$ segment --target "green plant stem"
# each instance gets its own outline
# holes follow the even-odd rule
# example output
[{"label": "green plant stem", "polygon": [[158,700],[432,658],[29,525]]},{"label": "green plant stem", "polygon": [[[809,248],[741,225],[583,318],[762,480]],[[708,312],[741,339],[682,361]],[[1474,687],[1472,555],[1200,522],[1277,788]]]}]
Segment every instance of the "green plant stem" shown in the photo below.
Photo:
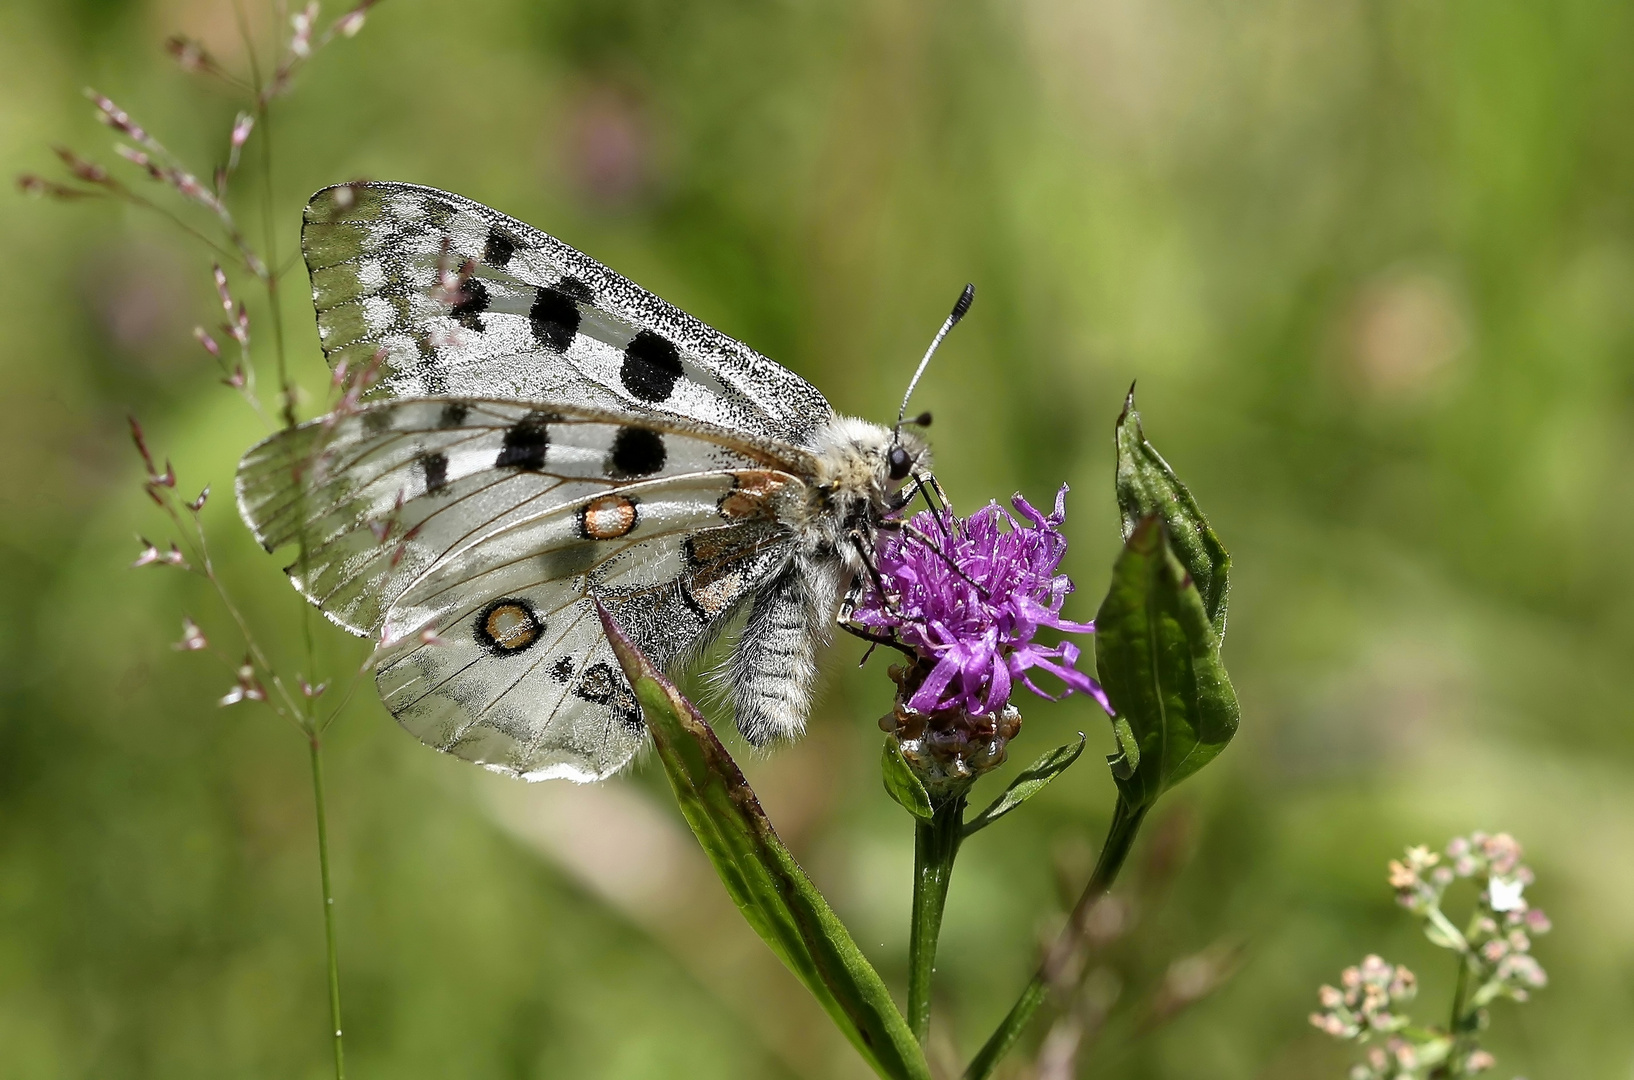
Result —
[{"label": "green plant stem", "polygon": [[964,1080],[985,1080],[1016,1042],[1033,1016],[1046,999],[1051,986],[1062,978],[1082,944],[1088,915],[1095,905],[1109,890],[1124,863],[1146,813],[1147,806],[1132,807],[1120,793],[1108,833],[1091,877],[1061,933],[1046,955],[1034,976],[1005,1017],[974,1058],[964,1074]]},{"label": "green plant stem", "polygon": [[1467,1024],[1466,1016],[1470,959],[1467,952],[1459,951],[1458,956],[1459,969],[1456,980],[1449,1024],[1449,1032],[1452,1042],[1446,1061],[1431,1074],[1437,1077],[1451,1077],[1463,1075],[1462,1062],[1466,1055],[1462,1051],[1464,1047]]},{"label": "green plant stem", "polygon": [[321,739],[314,731],[309,738],[309,743],[316,817],[327,953],[327,973],[336,1080],[344,1080],[344,1059],[337,946],[334,916],[334,903],[330,869],[322,759]]},{"label": "green plant stem", "polygon": [[262,143],[262,187],[266,256],[263,278],[273,325],[276,364],[281,396],[281,413],[286,427],[295,427],[298,421],[295,410],[296,392],[289,374],[287,352],[279,295],[278,257],[274,216],[273,152],[270,110],[266,101],[258,94],[257,101],[257,122]]},{"label": "green plant stem", "polygon": [[966,800],[962,794],[935,808],[931,821],[916,819],[915,859],[909,953],[908,1021],[914,1036],[921,1045],[925,1044],[928,1033],[931,1005],[931,990],[938,939],[953,866],[963,835],[963,822]]}]

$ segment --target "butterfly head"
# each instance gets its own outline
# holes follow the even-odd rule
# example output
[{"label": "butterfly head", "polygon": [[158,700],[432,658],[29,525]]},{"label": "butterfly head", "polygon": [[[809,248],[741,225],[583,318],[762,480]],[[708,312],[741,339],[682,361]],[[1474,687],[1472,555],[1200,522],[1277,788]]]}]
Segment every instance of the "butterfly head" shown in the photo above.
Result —
[{"label": "butterfly head", "polygon": [[820,469],[816,484],[839,519],[852,525],[873,524],[892,513],[901,504],[898,494],[910,476],[928,471],[931,461],[930,447],[916,430],[886,427],[869,421],[848,417],[836,418],[820,436],[815,450]]}]

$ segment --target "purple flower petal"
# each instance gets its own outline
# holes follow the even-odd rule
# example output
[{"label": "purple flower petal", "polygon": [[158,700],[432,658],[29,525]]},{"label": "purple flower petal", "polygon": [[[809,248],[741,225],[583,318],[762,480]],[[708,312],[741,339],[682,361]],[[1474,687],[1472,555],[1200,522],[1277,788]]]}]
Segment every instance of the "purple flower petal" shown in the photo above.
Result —
[{"label": "purple flower petal", "polygon": [[1074,584],[1058,571],[1068,543],[1062,531],[1067,487],[1063,484],[1047,517],[1018,494],[1011,499],[1014,514],[993,502],[963,520],[947,512],[924,512],[912,518],[912,527],[883,535],[876,560],[887,597],[871,585],[849,617],[857,625],[892,637],[924,658],[931,670],[910,698],[909,706],[924,712],[957,708],[978,716],[1003,711],[1017,681],[1044,697],[1052,697],[1033,682],[1027,672],[1037,668],[1062,680],[1065,694],[1086,692],[1111,712],[1098,682],[1075,667],[1081,651],[1069,640],[1050,646],[1034,641],[1041,628],[1069,634],[1094,633],[1094,623],[1069,620],[1060,611]]}]

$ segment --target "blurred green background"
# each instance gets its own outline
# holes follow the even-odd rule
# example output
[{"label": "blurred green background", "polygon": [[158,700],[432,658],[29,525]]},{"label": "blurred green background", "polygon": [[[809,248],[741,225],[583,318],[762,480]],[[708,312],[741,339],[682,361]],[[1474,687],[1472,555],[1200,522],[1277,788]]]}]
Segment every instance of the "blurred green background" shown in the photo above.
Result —
[{"label": "blurred green background", "polygon": [[[1020,0],[1016,1],[387,0],[359,36],[320,55],[275,115],[277,246],[291,254],[307,193],[358,175],[437,184],[534,222],[808,377],[844,410],[885,419],[932,330],[967,279],[980,296],[922,387],[944,483],[964,509],[1019,489],[1039,501],[1068,480],[1076,617],[1093,612],[1118,542],[1110,488],[1112,421],[1137,377],[1148,433],[1197,494],[1236,557],[1228,661],[1243,703],[1241,735],[1215,765],[1167,799],[1159,823],[1187,860],[1123,957],[1123,998],[1135,1008],[1173,959],[1224,941],[1244,948],[1242,971],[1217,994],[1143,1039],[1124,1021],[1085,1057],[1084,1076],[1337,1079],[1349,1055],[1307,1025],[1317,986],[1373,950],[1420,972],[1424,1020],[1441,1021],[1453,966],[1394,908],[1383,866],[1403,846],[1485,827],[1521,837],[1557,930],[1535,949],[1553,980],[1531,1005],[1493,1009],[1499,1077],[1628,1077],[1634,1064],[1634,302],[1634,7],[1617,0]],[[226,497],[237,455],[264,432],[188,335],[217,316],[205,253],[159,221],[107,203],[61,204],[0,196],[0,460],[0,1077],[321,1077],[329,1073],[321,921],[306,752],[297,734],[257,707],[216,708],[231,676],[204,656],[172,652],[185,612],[234,649],[224,611],[191,579],[127,564],[167,527],[143,495],[123,416],[136,411],[189,490],[214,485],[206,517],[232,588],[279,646],[298,640],[300,611],[275,563],[251,544]],[[364,690],[332,730],[329,769],[349,1064],[353,1077],[860,1077],[863,1067],[725,902],[651,763],[598,788],[510,783],[424,749]],[[13,0],[0,7],[0,166],[52,174],[57,141],[114,160],[80,87],[103,89],[208,175],[238,102],[168,62],[160,43],[179,29],[240,64],[231,6],[217,0]],[[849,640],[833,648],[809,738],[746,764],[776,823],[899,993],[904,975],[911,828],[881,790],[876,765],[888,680]],[[966,847],[955,877],[940,965],[937,1060],[969,1053],[1008,1004],[1101,838],[1113,790],[1093,752],[1040,799]],[[1098,751],[1110,737],[1090,703],[1026,702],[1021,762],[1084,727]],[[326,379],[297,264],[284,310],[299,378],[317,394]],[[361,644],[318,623],[327,677],[359,662]],[[268,311],[244,285],[267,382]]]}]

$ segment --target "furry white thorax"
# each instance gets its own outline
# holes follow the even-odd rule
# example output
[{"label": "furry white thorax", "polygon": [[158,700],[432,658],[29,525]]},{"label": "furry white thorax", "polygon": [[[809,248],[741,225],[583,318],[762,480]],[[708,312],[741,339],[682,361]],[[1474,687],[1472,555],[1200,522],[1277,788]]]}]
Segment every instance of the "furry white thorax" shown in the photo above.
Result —
[{"label": "furry white thorax", "polygon": [[778,506],[778,517],[798,541],[788,565],[756,595],[722,682],[731,687],[736,722],[743,735],[756,746],[800,734],[809,711],[816,677],[815,650],[831,636],[842,599],[876,546],[879,523],[897,506],[904,478],[892,479],[891,450],[900,445],[913,472],[929,467],[929,449],[919,436],[851,417],[835,417],[812,439],[813,471]]},{"label": "furry white thorax", "polygon": [[915,474],[930,468],[930,449],[917,433],[905,430],[896,434],[888,427],[855,417],[837,416],[815,434],[810,448],[815,460],[815,469],[799,499],[784,508],[781,516],[812,553],[838,554],[853,571],[862,569],[852,534],[861,533],[865,543],[872,544],[877,523],[889,513],[903,481],[890,476],[890,450],[898,444],[908,453]]}]

